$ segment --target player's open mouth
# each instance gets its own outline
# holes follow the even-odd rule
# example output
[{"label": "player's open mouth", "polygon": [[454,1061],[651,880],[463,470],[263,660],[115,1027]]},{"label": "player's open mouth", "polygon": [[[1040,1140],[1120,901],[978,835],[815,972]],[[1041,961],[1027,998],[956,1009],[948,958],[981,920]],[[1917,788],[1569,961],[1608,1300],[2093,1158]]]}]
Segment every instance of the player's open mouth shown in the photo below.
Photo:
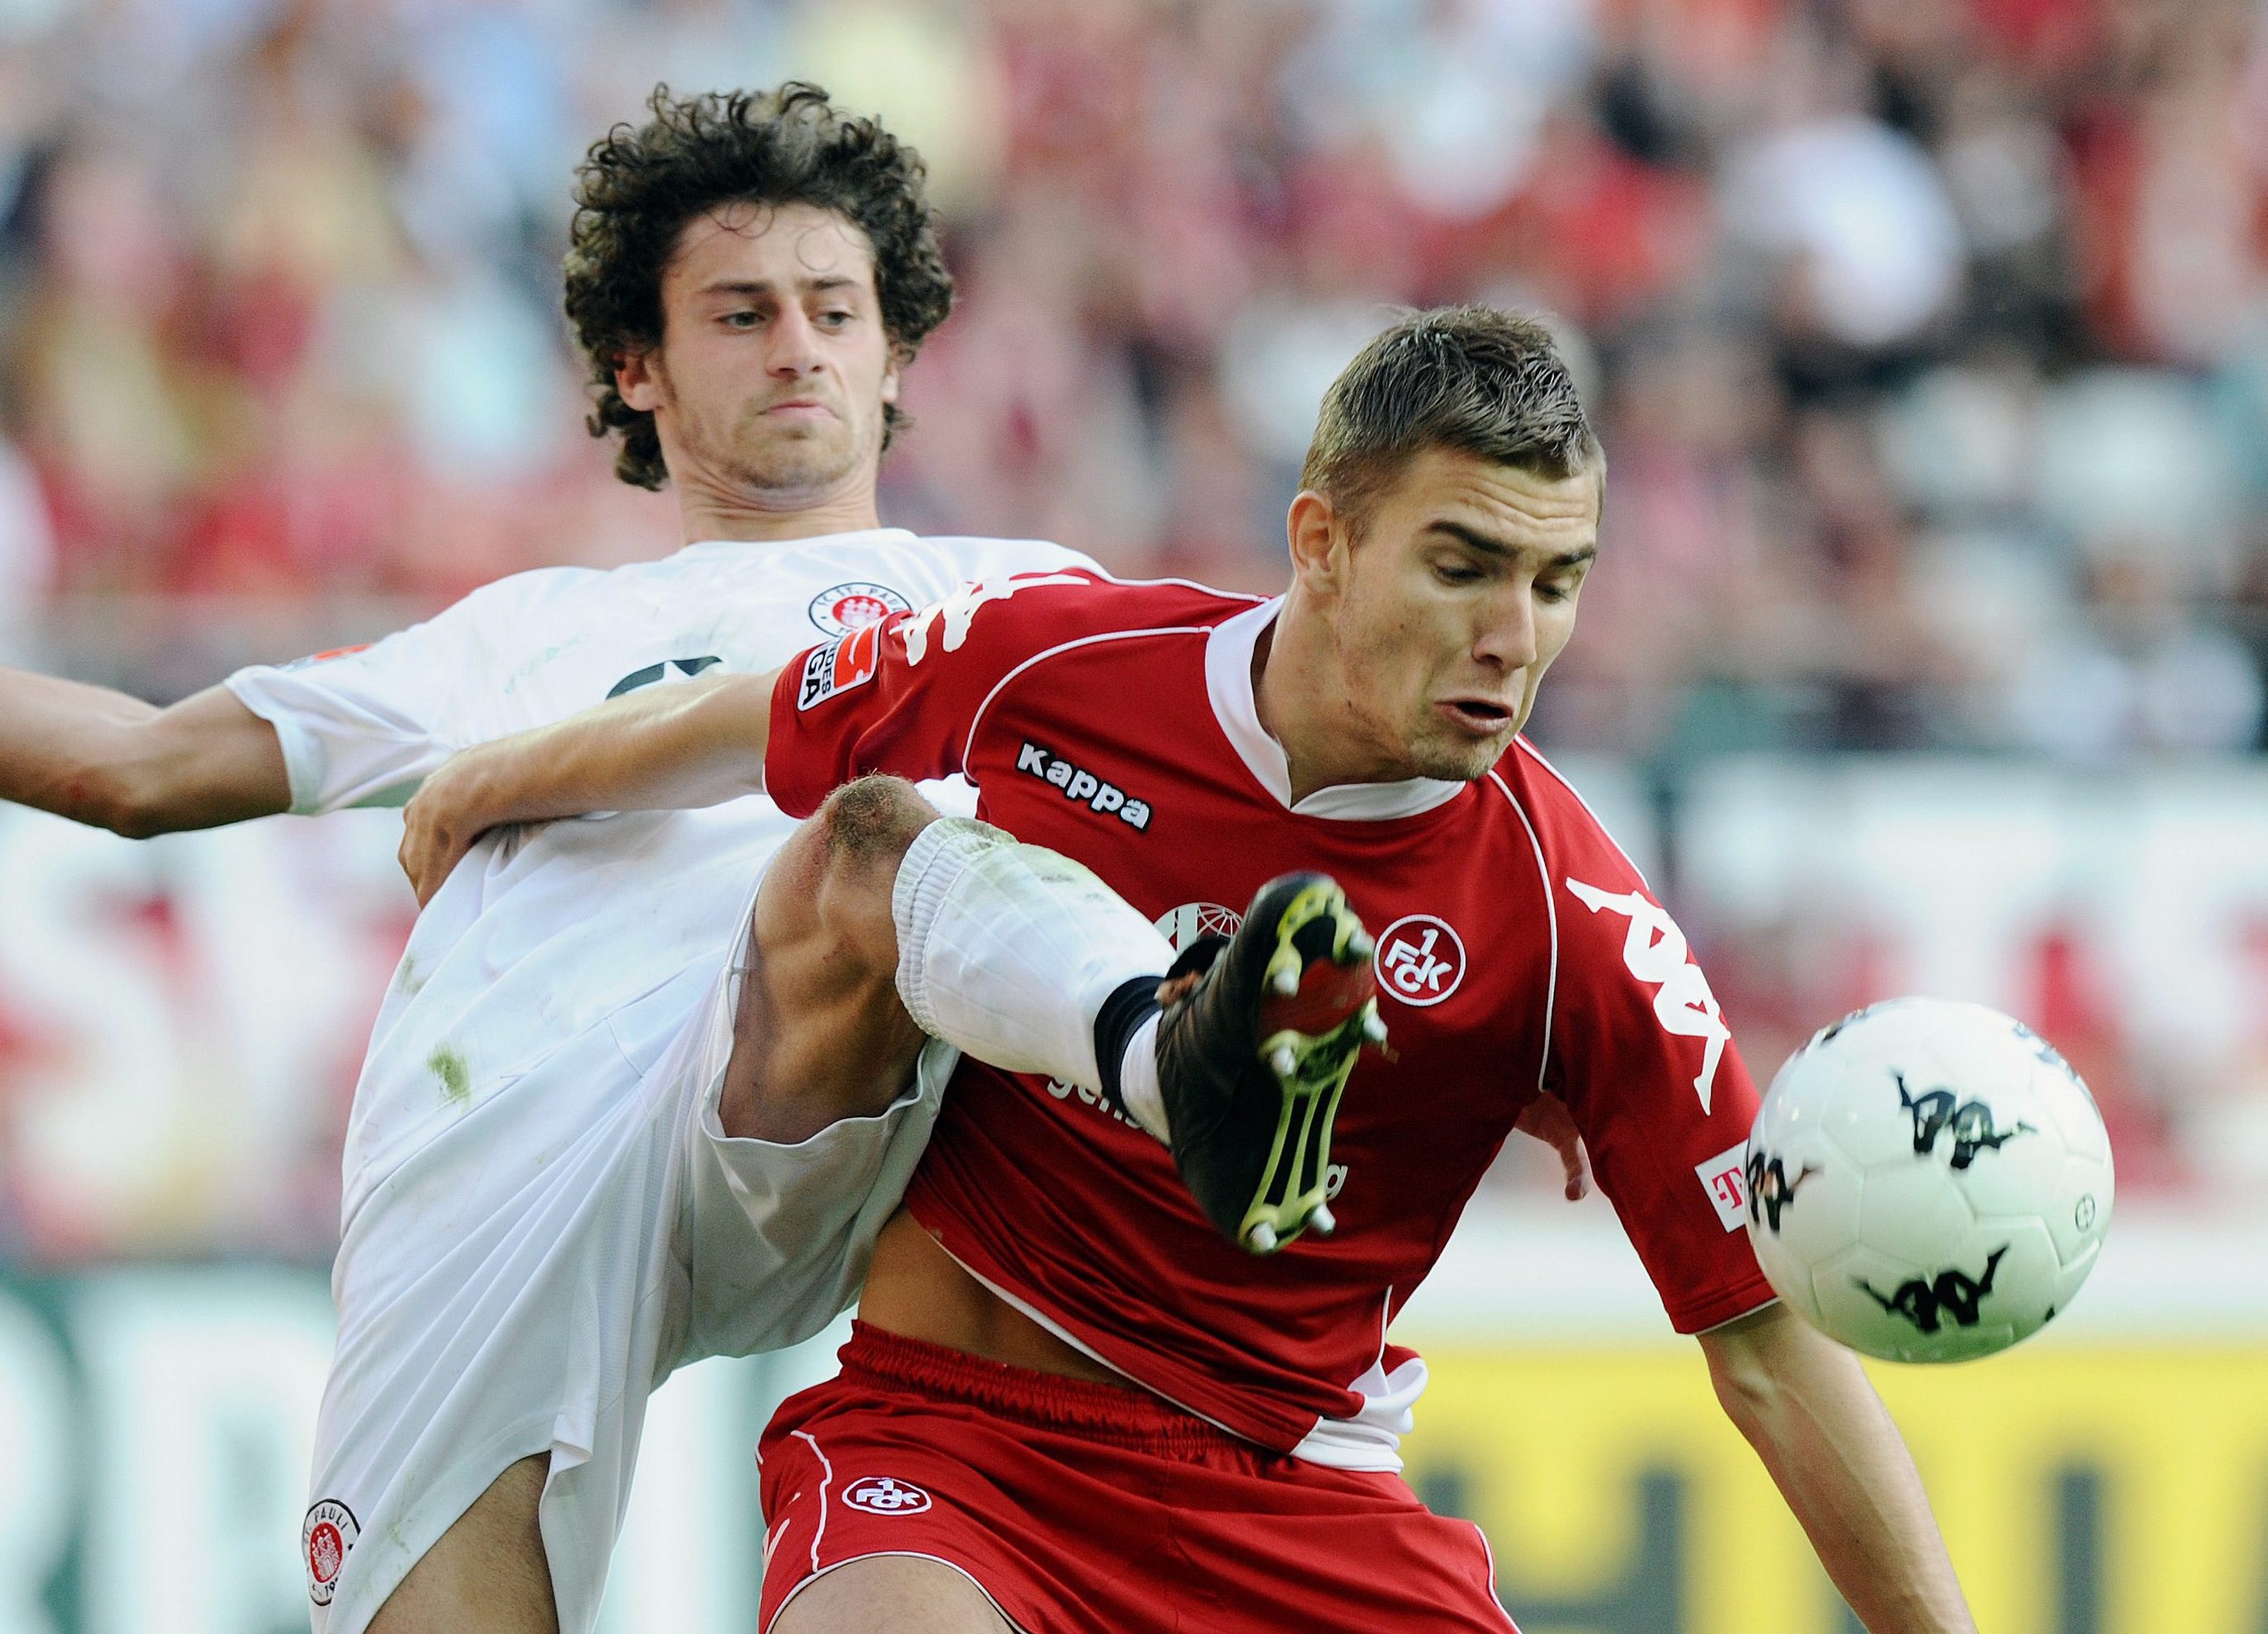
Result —
[{"label": "player's open mouth", "polygon": [[1477,736],[1491,736],[1503,730],[1513,718],[1512,711],[1505,706],[1476,699],[1452,699],[1440,701],[1436,707],[1459,725]]}]

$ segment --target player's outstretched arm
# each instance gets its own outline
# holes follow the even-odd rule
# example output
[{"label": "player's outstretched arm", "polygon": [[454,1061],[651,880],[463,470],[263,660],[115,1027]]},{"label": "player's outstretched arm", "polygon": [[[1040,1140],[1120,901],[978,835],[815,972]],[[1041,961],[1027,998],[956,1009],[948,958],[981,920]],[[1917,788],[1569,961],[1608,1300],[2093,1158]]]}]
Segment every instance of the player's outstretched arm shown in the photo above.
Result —
[{"label": "player's outstretched arm", "polygon": [[426,902],[482,834],[495,828],[599,812],[681,809],[708,806],[762,791],[775,673],[707,676],[680,685],[644,688],[549,725],[477,745],[451,758],[428,777],[407,807],[401,860],[421,903]]},{"label": "player's outstretched arm", "polygon": [[288,770],[276,730],[222,687],[212,688],[162,710],[118,691],[23,671],[0,669],[0,798],[134,837],[212,827],[286,811],[292,803]]},{"label": "player's outstretched arm", "polygon": [[1974,1634],[1975,1628],[1914,1466],[1900,1434],[1854,1357],[1777,1304],[1699,1336],[1719,1402],[1760,1455],[1839,1591],[1872,1634]]}]

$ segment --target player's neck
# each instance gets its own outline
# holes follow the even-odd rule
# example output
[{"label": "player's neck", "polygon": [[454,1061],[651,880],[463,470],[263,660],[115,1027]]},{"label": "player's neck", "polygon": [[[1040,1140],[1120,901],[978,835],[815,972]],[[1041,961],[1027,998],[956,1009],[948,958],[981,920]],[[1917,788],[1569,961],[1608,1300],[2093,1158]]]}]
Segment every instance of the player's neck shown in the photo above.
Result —
[{"label": "player's neck", "polygon": [[875,487],[871,479],[848,482],[832,494],[752,492],[744,489],[728,489],[697,480],[676,486],[684,543],[712,541],[776,541],[873,530],[880,527]]},{"label": "player's neck", "polygon": [[1296,585],[1278,617],[1256,644],[1252,675],[1256,711],[1262,726],[1285,751],[1292,806],[1322,789],[1355,784],[1396,781],[1410,775],[1385,757],[1365,754],[1355,715],[1347,699],[1324,620],[1300,615]]}]

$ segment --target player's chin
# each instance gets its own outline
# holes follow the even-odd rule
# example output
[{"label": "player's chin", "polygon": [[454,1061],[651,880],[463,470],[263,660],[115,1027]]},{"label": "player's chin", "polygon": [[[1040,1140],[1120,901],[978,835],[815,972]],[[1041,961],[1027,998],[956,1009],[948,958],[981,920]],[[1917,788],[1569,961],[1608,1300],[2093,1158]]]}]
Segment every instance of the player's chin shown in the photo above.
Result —
[{"label": "player's chin", "polygon": [[769,491],[800,493],[813,492],[833,487],[848,474],[853,463],[844,449],[821,439],[789,437],[770,439],[762,447],[749,450],[742,466],[745,476],[752,486]]},{"label": "player's chin", "polygon": [[1499,732],[1480,737],[1461,732],[1450,737],[1436,734],[1412,747],[1412,757],[1418,775],[1442,781],[1475,782],[1485,777],[1509,747],[1517,727],[1508,720]]}]

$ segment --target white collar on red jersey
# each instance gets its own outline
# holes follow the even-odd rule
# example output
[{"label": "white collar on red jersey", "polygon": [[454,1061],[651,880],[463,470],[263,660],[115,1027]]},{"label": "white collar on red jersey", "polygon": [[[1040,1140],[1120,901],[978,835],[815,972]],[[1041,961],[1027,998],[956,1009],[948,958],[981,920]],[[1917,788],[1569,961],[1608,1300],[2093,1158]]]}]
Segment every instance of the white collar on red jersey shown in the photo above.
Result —
[{"label": "white collar on red jersey", "polygon": [[1320,789],[1292,804],[1287,759],[1281,746],[1259,722],[1252,681],[1252,661],[1258,637],[1276,618],[1283,603],[1279,596],[1214,626],[1206,648],[1206,682],[1212,710],[1227,739],[1258,781],[1277,800],[1298,814],[1346,821],[1373,821],[1415,816],[1451,800],[1469,785],[1462,782],[1418,778],[1389,783],[1340,784]]}]

